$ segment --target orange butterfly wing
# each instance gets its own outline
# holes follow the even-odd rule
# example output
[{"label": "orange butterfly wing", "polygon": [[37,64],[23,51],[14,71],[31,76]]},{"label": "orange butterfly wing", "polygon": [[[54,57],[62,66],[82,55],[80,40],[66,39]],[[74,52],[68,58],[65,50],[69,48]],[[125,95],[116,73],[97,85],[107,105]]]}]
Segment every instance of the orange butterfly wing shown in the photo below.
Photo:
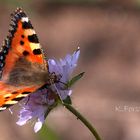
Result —
[{"label": "orange butterfly wing", "polygon": [[29,61],[32,63],[34,62],[47,65],[47,64],[44,60],[44,59],[41,47],[39,43],[38,38],[34,30],[30,21],[24,12],[19,7],[12,15],[12,23],[11,25],[12,29],[8,32],[10,33],[5,42],[2,48],[3,48],[3,50],[7,51],[8,55],[7,53],[5,60],[5,65],[3,69],[3,74],[2,78],[5,78],[10,72],[13,68],[15,63],[19,58],[24,56]]},{"label": "orange butterfly wing", "polygon": [[22,10],[22,9],[18,8],[12,15],[12,22],[11,26],[12,28],[9,32],[9,34],[2,47],[0,53],[0,70],[1,74],[0,89],[0,110],[4,110],[8,107],[16,103],[21,99],[26,96],[31,92],[34,92],[46,82],[48,75],[48,68],[47,63],[44,59],[43,53],[36,34],[31,23],[29,19],[26,15]]},{"label": "orange butterfly wing", "polygon": [[29,95],[28,94],[35,91],[37,87],[36,86],[28,87],[25,88],[25,87],[22,89],[18,89],[17,87],[17,89],[14,87],[6,84],[2,82],[0,82],[0,111],[2,111],[11,106],[17,103],[19,102],[17,101],[19,101],[25,97]]}]

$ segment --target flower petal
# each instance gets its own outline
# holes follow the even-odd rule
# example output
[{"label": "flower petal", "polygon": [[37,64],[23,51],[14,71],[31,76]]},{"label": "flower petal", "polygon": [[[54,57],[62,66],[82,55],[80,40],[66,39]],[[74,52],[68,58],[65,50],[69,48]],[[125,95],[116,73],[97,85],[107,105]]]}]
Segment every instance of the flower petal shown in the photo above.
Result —
[{"label": "flower petal", "polygon": [[39,121],[35,123],[34,130],[36,134],[42,127],[42,123],[43,122]]},{"label": "flower petal", "polygon": [[40,130],[47,116],[50,111],[50,107],[52,108],[54,103],[54,107],[55,107],[56,97],[58,97],[54,95],[55,93],[59,95],[60,99],[64,100],[68,98],[71,95],[72,91],[70,88],[66,88],[66,85],[65,85],[70,79],[70,77],[74,69],[77,65],[77,63],[79,56],[80,52],[79,47],[77,51],[76,51],[71,55],[68,54],[64,59],[56,60],[51,59],[47,60],[49,67],[49,72],[52,73],[54,72],[57,75],[61,76],[60,82],[53,83],[53,84],[48,87],[49,86],[42,86],[42,88],[40,88],[35,92],[30,94],[30,97],[25,98],[24,104],[22,104],[22,108],[19,113],[19,119],[17,122],[17,124],[21,126],[22,125],[26,124],[28,120],[33,119],[37,120],[37,121],[34,126],[34,131],[37,132]]}]

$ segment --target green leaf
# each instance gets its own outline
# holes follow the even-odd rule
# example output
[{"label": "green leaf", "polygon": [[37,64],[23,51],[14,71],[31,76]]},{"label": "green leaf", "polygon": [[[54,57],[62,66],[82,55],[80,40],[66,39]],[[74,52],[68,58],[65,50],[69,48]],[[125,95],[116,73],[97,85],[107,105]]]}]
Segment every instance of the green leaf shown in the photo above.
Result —
[{"label": "green leaf", "polygon": [[67,87],[68,88],[69,88],[75,84],[76,82],[82,78],[85,72],[83,72],[75,76],[69,81],[68,80]]},{"label": "green leaf", "polygon": [[72,103],[70,96],[66,96],[68,97],[64,100],[63,101],[63,102],[71,105]]}]

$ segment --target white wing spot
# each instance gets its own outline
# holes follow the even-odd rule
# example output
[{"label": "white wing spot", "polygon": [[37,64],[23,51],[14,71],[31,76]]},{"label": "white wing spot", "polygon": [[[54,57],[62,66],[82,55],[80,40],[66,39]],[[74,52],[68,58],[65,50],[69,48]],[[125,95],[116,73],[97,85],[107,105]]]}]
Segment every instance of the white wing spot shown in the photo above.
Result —
[{"label": "white wing spot", "polygon": [[28,17],[22,17],[21,21],[24,22],[29,22],[29,21]]},{"label": "white wing spot", "polygon": [[7,108],[5,107],[0,107],[0,110],[5,110]]}]

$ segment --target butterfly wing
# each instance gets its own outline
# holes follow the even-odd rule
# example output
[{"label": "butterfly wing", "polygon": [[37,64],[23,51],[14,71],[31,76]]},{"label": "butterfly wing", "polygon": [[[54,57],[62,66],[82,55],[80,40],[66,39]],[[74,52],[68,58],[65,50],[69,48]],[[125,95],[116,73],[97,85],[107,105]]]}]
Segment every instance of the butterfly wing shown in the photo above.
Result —
[{"label": "butterfly wing", "polygon": [[36,90],[36,86],[28,87],[25,88],[25,87],[21,89],[20,88],[16,88],[12,86],[6,84],[2,82],[0,82],[0,111],[2,111],[11,106],[17,103],[19,102],[17,101],[19,101],[25,97],[30,93],[35,91]]},{"label": "butterfly wing", "polygon": [[18,8],[12,15],[11,30],[9,30],[9,34],[3,44],[0,51],[0,72],[1,76],[0,87],[0,110],[3,110],[12,105],[18,102],[16,101],[28,95],[24,93],[28,93],[33,92],[40,87],[45,83],[48,77],[48,68],[47,63],[44,59],[43,53],[37,36],[29,19],[26,15],[22,10],[22,9]]},{"label": "butterfly wing", "polygon": [[16,61],[20,58],[26,58],[27,61],[33,63],[37,63],[45,66],[45,68],[47,68],[47,64],[44,60],[44,59],[41,47],[37,36],[29,19],[26,15],[25,12],[22,11],[22,9],[18,8],[12,15],[11,21],[12,19],[11,26],[11,30],[9,30],[9,34],[2,47],[2,50],[0,54],[0,67],[2,71],[3,75],[2,76],[3,79],[6,79],[9,75],[14,66]]}]

